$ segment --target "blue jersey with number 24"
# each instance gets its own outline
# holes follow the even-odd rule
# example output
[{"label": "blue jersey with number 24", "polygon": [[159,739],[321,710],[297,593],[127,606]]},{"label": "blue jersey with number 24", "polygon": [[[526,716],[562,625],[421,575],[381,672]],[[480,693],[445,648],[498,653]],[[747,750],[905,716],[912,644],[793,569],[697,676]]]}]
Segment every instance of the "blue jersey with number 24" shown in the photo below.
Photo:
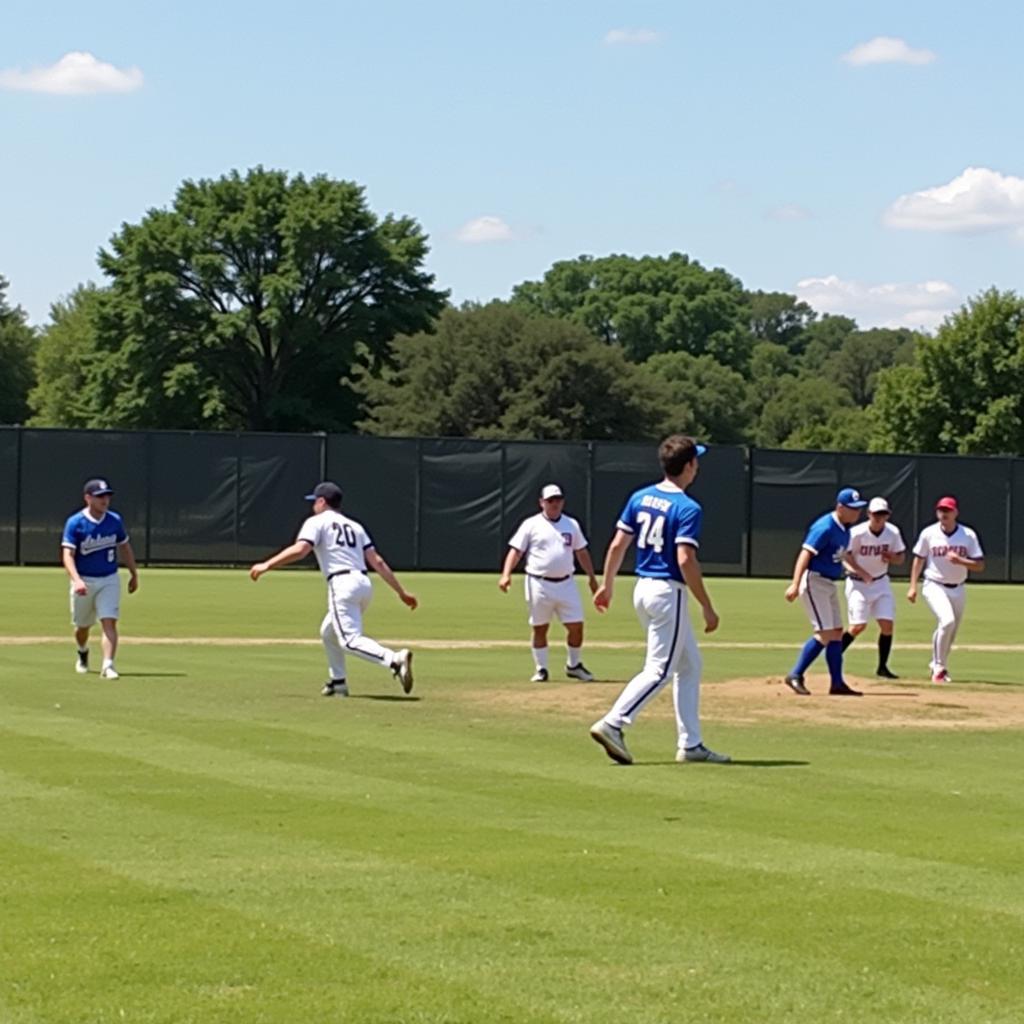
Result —
[{"label": "blue jersey with number 24", "polygon": [[676,555],[676,546],[684,543],[698,548],[702,519],[702,510],[699,504],[674,485],[664,482],[645,487],[633,493],[627,502],[617,524],[617,528],[634,536],[636,545],[636,572],[637,576],[683,581]]}]

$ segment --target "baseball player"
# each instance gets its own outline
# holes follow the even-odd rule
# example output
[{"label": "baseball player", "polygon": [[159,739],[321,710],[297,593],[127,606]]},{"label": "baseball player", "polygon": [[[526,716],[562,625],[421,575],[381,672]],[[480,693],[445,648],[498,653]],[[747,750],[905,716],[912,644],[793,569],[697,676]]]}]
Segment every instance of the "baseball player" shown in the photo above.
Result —
[{"label": "baseball player", "polygon": [[626,504],[604,559],[604,580],[594,597],[595,606],[603,613],[612,603],[615,579],[629,545],[636,539],[636,581],[633,597],[635,610],[648,635],[644,668],[628,682],[609,712],[591,726],[590,735],[615,762],[628,765],[634,761],[624,741],[623,728],[632,725],[640,711],[672,678],[678,740],[676,762],[728,763],[729,756],[709,750],[702,742],[699,707],[702,661],[687,614],[687,591],[691,592],[701,607],[707,633],[718,628],[719,618],[706,591],[697,554],[702,521],[702,507],[684,492],[699,472],[699,458],[706,449],[687,436],[673,435],[664,440],[658,450],[665,479],[633,492]]},{"label": "baseball player", "polygon": [[112,489],[106,479],[88,480],[84,486],[84,508],[67,519],[62,535],[62,562],[70,580],[71,613],[77,645],[76,672],[86,674],[89,670],[88,642],[91,628],[98,618],[101,626],[103,658],[99,676],[105,679],[119,679],[115,661],[119,639],[118,632],[120,585],[118,574],[119,553],[129,571],[128,593],[136,593],[139,583],[134,554],[121,516],[110,509]]},{"label": "baseball player", "polygon": [[856,489],[847,487],[838,492],[834,509],[822,515],[810,525],[795,563],[792,580],[785,593],[786,600],[791,602],[799,598],[811,622],[814,632],[804,645],[793,669],[785,678],[786,684],[798,695],[810,695],[803,675],[821,652],[825,650],[830,677],[830,695],[859,696],[860,692],[848,687],[843,678],[842,618],[835,583],[843,576],[844,568],[864,581],[871,579],[850,553],[850,526],[857,522],[866,503]]},{"label": "baseball player", "polygon": [[889,575],[889,566],[904,563],[906,549],[900,530],[889,521],[891,509],[887,500],[881,496],[872,498],[868,505],[868,521],[856,524],[850,531],[850,554],[871,578],[870,583],[848,574],[846,582],[846,594],[849,628],[842,638],[843,652],[865,630],[870,619],[875,619],[879,625],[877,677],[894,679],[899,677],[887,667],[893,639],[894,604]]},{"label": "baseball player", "polygon": [[346,655],[351,654],[391,670],[407,695],[413,688],[412,653],[409,649],[390,650],[364,634],[362,618],[372,599],[372,586],[367,574],[367,566],[375,570],[406,606],[415,611],[418,599],[404,589],[389,566],[379,554],[364,526],[340,513],[343,492],[334,482],[322,482],[304,499],[313,502],[313,515],[302,524],[295,542],[265,561],[252,565],[249,575],[255,581],[268,571],[303,558],[312,551],[327,581],[328,609],[320,629],[331,676],[321,691],[324,696],[348,697],[349,693],[346,680]]},{"label": "baseball player", "polygon": [[938,621],[933,635],[930,666],[933,683],[947,683],[952,681],[947,669],[949,654],[964,614],[966,593],[965,584],[969,572],[983,572],[985,567],[984,554],[978,537],[974,530],[958,523],[958,503],[954,497],[947,496],[939,499],[936,505],[936,522],[922,530],[914,546],[909,588],[907,596],[911,604],[916,601],[920,576],[924,571],[923,596]]},{"label": "baseball player", "polygon": [[598,584],[586,540],[577,521],[564,513],[565,498],[559,485],[551,484],[543,487],[539,502],[541,511],[523,521],[510,540],[498,585],[501,592],[507,592],[511,583],[511,573],[526,554],[525,581],[526,600],[530,609],[529,622],[532,628],[532,652],[535,668],[531,682],[549,681],[548,656],[548,631],[552,615],[557,616],[566,629],[567,661],[565,670],[568,677],[587,682],[595,678],[580,661],[584,629],[582,605],[574,575],[574,557],[587,575],[591,593],[597,592]]}]

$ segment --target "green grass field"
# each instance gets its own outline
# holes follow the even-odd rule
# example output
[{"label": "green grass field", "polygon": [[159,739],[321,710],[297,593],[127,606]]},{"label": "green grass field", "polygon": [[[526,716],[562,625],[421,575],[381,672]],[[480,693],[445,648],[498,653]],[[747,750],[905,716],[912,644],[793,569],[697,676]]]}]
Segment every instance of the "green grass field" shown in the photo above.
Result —
[{"label": "green grass field", "polygon": [[[608,617],[589,616],[586,661],[602,682],[531,684],[522,594],[500,595],[495,575],[409,577],[423,607],[410,614],[378,580],[367,632],[416,647],[417,688],[407,699],[386,672],[352,664],[350,700],[319,698],[325,669],[319,645],[255,642],[315,639],[323,608],[323,581],[311,572],[272,573],[255,585],[240,571],[143,570],[140,593],[123,599],[119,682],[75,675],[67,619],[65,578],[56,570],[4,569],[0,664],[0,1017],[3,1024],[294,1022],[587,1022],[889,1022],[1018,1024],[1023,1018],[1024,889],[1022,874],[1024,649],[973,649],[1020,644],[1024,589],[974,586],[952,671],[957,682],[936,697],[923,681],[932,622],[926,607],[901,606],[894,666],[905,677],[855,702],[797,697],[759,683],[786,672],[809,629],[799,609],[784,603],[780,581],[710,580],[724,625],[705,645],[705,738],[737,759],[729,766],[675,765],[671,699],[665,692],[629,734],[637,765],[615,767],[586,734],[640,661],[639,633],[624,580]],[[874,632],[850,651],[851,673],[870,674]],[[979,701],[1005,715],[1004,728],[971,725]],[[519,647],[445,647],[443,642],[518,641]],[[869,727],[881,706],[899,709],[890,725]],[[747,692],[760,713],[741,713]]]}]

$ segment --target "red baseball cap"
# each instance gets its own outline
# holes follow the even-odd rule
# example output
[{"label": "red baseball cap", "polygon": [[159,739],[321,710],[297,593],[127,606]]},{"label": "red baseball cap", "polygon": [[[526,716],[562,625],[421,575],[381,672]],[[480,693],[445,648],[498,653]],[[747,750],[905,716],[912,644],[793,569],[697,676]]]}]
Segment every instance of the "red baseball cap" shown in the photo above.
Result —
[{"label": "red baseball cap", "polygon": [[955,498],[951,496],[946,496],[939,499],[936,504],[936,509],[946,509],[956,511],[958,511],[958,504]]}]

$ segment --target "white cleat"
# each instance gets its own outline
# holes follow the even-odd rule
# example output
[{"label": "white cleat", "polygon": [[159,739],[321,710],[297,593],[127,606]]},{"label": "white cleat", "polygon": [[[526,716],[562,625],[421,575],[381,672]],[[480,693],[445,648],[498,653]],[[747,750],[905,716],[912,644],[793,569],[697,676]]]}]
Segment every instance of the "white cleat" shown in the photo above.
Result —
[{"label": "white cleat", "polygon": [[333,696],[344,697],[349,697],[349,692],[346,681],[329,681],[325,683],[321,691],[322,696],[329,697]]},{"label": "white cleat", "polygon": [[88,665],[88,656],[77,655],[75,663],[75,672],[78,674],[88,674],[89,670]]},{"label": "white cleat", "polygon": [[611,726],[602,719],[592,725],[590,729],[590,736],[603,747],[610,758],[620,764],[628,765],[633,763],[633,758],[626,746],[621,728]]},{"label": "white cleat", "polygon": [[732,762],[730,756],[711,750],[702,743],[692,747],[677,751],[676,761],[681,763],[686,762],[700,762],[724,764]]},{"label": "white cleat", "polygon": [[531,682],[541,683],[545,683],[549,681],[549,674],[547,669],[543,668],[537,668],[535,672],[530,679]]},{"label": "white cleat", "polygon": [[567,677],[586,682],[594,681],[594,676],[581,662],[574,666],[566,666],[565,670]]},{"label": "white cleat", "polygon": [[414,681],[412,667],[413,652],[408,649],[402,649],[395,653],[397,657],[391,667],[393,673],[400,683],[404,692],[408,694],[412,691]]},{"label": "white cleat", "polygon": [[119,674],[113,665],[108,665],[101,670],[100,674],[100,678],[110,680],[115,680],[120,678]]}]

